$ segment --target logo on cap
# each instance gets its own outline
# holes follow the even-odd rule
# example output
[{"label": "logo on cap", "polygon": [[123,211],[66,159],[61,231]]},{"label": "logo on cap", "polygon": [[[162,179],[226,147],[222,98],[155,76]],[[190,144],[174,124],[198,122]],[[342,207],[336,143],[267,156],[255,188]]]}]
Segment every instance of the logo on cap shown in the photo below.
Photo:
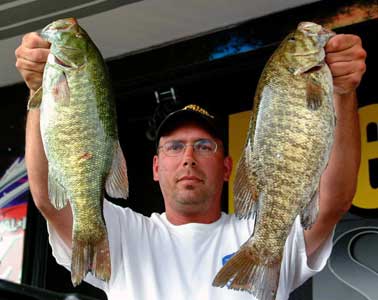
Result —
[{"label": "logo on cap", "polygon": [[182,109],[185,110],[190,110],[194,111],[211,118],[214,119],[214,118],[215,117],[210,114],[204,109],[197,105],[191,104],[186,106]]}]

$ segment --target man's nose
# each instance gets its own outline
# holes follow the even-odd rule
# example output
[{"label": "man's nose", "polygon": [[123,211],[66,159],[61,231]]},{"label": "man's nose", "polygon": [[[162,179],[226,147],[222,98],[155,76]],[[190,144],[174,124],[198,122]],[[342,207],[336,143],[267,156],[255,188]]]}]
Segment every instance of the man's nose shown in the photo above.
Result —
[{"label": "man's nose", "polygon": [[187,145],[184,151],[183,156],[183,165],[186,166],[192,166],[192,167],[196,165],[195,154],[194,149],[192,145]]}]

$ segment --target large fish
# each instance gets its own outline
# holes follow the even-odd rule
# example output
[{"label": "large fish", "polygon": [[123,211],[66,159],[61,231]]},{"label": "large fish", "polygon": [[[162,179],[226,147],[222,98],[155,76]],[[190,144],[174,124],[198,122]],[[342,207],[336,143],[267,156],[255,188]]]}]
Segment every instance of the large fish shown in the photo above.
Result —
[{"label": "large fish", "polygon": [[40,127],[42,139],[48,163],[48,188],[50,200],[57,209],[63,208],[69,199],[73,214],[71,277],[73,285],[78,285],[89,271],[102,280],[109,281],[111,269],[108,240],[102,210],[105,187],[109,195],[119,198],[128,198],[128,183],[125,160],[118,139],[115,104],[105,63],[99,51],[88,35],[78,24],[75,18],[57,20],[45,27],[41,32],[41,37],[51,43],[50,53],[44,70],[42,86],[30,100],[28,105],[29,109],[40,108]]},{"label": "large fish", "polygon": [[320,177],[327,164],[334,137],[335,117],[333,103],[333,85],[331,73],[324,61],[325,55],[324,47],[333,33],[314,23],[303,22],[298,25],[297,29],[287,36],[269,59],[261,75],[255,95],[252,115],[244,151],[238,165],[234,187],[235,211],[239,217],[246,218],[256,214],[255,232],[249,239],[216,275],[213,286],[228,286],[233,289],[245,290],[254,294],[256,298],[263,300],[275,299],[277,289],[284,245],[296,217],[300,214],[302,226],[307,229],[312,225],[316,218],[318,207],[317,201]]}]

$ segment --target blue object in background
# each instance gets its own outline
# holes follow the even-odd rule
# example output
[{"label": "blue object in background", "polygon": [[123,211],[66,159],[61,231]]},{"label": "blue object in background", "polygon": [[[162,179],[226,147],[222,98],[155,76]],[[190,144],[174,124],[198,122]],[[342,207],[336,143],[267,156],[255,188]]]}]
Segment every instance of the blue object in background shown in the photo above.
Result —
[{"label": "blue object in background", "polygon": [[0,179],[0,209],[26,202],[29,190],[29,186],[24,158],[20,156],[8,169],[5,173]]},{"label": "blue object in background", "polygon": [[220,46],[216,47],[212,54],[210,54],[209,59],[210,60],[214,60],[222,58],[229,56],[238,54],[254,50],[263,46],[262,42],[257,40],[252,43],[249,42],[245,40],[245,38],[240,37],[236,36],[232,36],[228,43]]}]

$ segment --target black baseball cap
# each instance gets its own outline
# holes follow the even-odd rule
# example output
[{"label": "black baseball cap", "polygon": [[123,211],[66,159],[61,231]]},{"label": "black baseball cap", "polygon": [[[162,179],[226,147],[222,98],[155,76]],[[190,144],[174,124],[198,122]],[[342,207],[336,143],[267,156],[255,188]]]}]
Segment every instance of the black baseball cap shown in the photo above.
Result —
[{"label": "black baseball cap", "polygon": [[156,132],[156,147],[158,147],[160,137],[165,135],[173,130],[178,126],[183,123],[192,121],[197,122],[205,129],[214,137],[223,140],[219,128],[218,121],[215,116],[210,114],[207,110],[195,104],[191,104],[172,112],[167,115],[161,122]]}]

